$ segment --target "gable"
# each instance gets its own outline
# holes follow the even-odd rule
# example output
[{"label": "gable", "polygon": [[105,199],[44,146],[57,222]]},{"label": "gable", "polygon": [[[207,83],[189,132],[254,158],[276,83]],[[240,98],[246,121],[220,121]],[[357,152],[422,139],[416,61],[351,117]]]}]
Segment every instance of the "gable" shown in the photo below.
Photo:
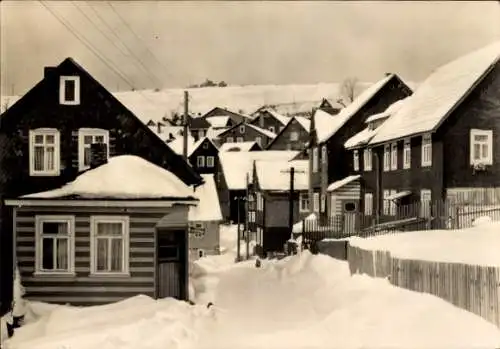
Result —
[{"label": "gable", "polygon": [[[12,143],[8,146],[19,149],[27,140],[29,129],[48,127],[56,128],[61,131],[61,154],[64,148],[71,144],[74,133],[81,128],[99,128],[109,130],[110,136],[115,142],[113,151],[118,154],[127,154],[139,156],[172,172],[188,185],[201,183],[202,179],[196,172],[146,125],[141,121],[86,71],[71,58],[66,58],[58,67],[46,67],[43,79],[38,83],[4,113],[0,117],[0,133],[11,134],[16,134],[17,139],[9,139]],[[60,76],[78,76],[80,80],[80,103],[76,105],[59,105],[59,86]],[[67,154],[69,163],[65,163],[69,178],[77,174],[69,170],[72,166],[73,154]],[[1,158],[9,154],[0,154]]]}]

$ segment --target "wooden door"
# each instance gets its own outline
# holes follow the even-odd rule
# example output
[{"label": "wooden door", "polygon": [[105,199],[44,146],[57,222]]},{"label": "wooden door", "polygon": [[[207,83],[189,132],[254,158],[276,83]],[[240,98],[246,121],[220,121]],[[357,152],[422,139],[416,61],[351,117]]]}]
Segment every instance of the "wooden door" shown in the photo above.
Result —
[{"label": "wooden door", "polygon": [[183,299],[184,295],[185,281],[184,274],[186,267],[183,255],[184,244],[183,239],[185,235],[185,231],[158,230],[157,235],[157,298],[172,297],[178,299]]}]

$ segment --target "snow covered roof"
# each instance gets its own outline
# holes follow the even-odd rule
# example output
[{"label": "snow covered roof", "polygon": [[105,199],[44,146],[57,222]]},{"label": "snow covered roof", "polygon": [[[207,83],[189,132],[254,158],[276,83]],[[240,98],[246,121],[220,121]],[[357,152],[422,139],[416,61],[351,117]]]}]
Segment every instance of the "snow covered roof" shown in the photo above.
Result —
[{"label": "snow covered roof", "polygon": [[[170,148],[179,155],[183,155],[183,140],[184,136],[178,135],[175,139],[168,143],[167,143]],[[187,137],[188,137],[187,144],[188,142],[187,153],[190,154],[194,151],[194,147],[196,142],[194,138],[191,135],[189,131]]]},{"label": "snow covered roof", "polygon": [[173,137],[177,137],[182,133],[183,127],[184,126],[169,126],[165,125],[165,126],[161,128],[161,132],[159,134],[157,126],[148,126],[151,131],[159,138],[163,141],[167,142],[170,136],[171,133]]},{"label": "snow covered roof", "polygon": [[213,127],[211,127],[207,129],[206,133],[206,137],[212,140],[216,138],[222,133],[228,130],[229,128],[226,127],[217,129]]},{"label": "snow covered roof", "polygon": [[329,131],[329,127],[332,122],[333,118],[337,117],[324,111],[320,109],[316,109],[316,110],[313,117],[314,119],[316,135],[317,135],[318,139],[323,139],[327,136]]},{"label": "snow covered roof", "polygon": [[291,161],[283,160],[279,161],[275,160],[261,160],[255,162],[257,178],[261,189],[263,190],[280,191],[286,191],[290,189],[290,170],[293,166],[295,170],[295,176],[294,186],[295,190],[307,190],[309,186],[309,160],[295,160]]},{"label": "snow covered roof", "polygon": [[283,115],[270,108],[269,108],[265,110],[283,125],[283,126],[287,124],[290,120],[290,117]]},{"label": "snow covered roof", "polygon": [[197,150],[205,140],[208,142],[210,142],[213,146],[217,148],[213,142],[207,137],[203,137],[196,141],[190,148],[188,145],[188,156],[190,156],[194,153],[193,152]]},{"label": "snow covered roof", "polygon": [[311,213],[306,217],[293,225],[292,230],[293,233],[302,233],[304,229],[304,221],[312,222],[318,220],[316,213]]},{"label": "snow covered roof", "polygon": [[330,119],[330,123],[324,126],[327,128],[322,132],[321,137],[318,136],[318,142],[321,143],[327,141],[331,137],[355,114],[381,89],[396,75],[393,74],[389,74],[366,89],[359,95],[354,99],[354,101],[344,108],[336,115]]},{"label": "snow covered roof", "polygon": [[276,134],[275,133],[265,129],[259,127],[251,124],[244,124],[249,127],[250,127],[259,132],[265,135],[270,138],[275,138],[276,136]]},{"label": "snow covered roof", "polygon": [[212,116],[205,119],[210,123],[211,126],[216,127],[223,127],[227,126],[229,119],[230,119],[229,116]]},{"label": "snow covered roof", "polygon": [[402,106],[404,102],[408,100],[411,97],[405,97],[407,98],[400,99],[393,103],[388,107],[386,109],[384,112],[372,115],[371,116],[367,118],[365,122],[368,123],[378,120],[386,118],[394,114],[401,109]]},{"label": "snow covered roof", "polygon": [[129,155],[120,155],[122,156],[111,157],[107,163],[83,173],[73,181],[58,189],[21,196],[21,198],[36,198],[45,199],[71,197],[93,199],[104,198],[127,199],[148,199],[171,198],[194,198],[192,189],[170,172],[137,156]]},{"label": "snow covered roof", "polygon": [[219,152],[219,159],[225,178],[227,185],[230,190],[242,190],[246,188],[246,177],[247,173],[251,177],[253,165],[253,161],[264,160],[273,160],[277,161],[284,160],[290,160],[295,157],[298,153],[297,151],[281,151],[283,150],[275,151],[268,150],[264,151],[232,152]]},{"label": "snow covered roof", "polygon": [[337,181],[336,181],[330,184],[327,189],[328,192],[334,191],[360,178],[362,176],[358,175],[352,175]]},{"label": "snow covered roof", "polygon": [[421,83],[408,102],[403,105],[400,110],[384,123],[377,135],[371,140],[370,145],[421,133],[434,131],[446,118],[449,114],[476,85],[499,59],[500,55],[500,41],[499,41],[471,53],[465,55],[436,69],[425,81]]},{"label": "snow covered roof", "polygon": [[311,121],[309,119],[302,116],[296,116],[295,118],[304,129],[308,132],[309,132],[310,128],[310,123]]},{"label": "snow covered roof", "polygon": [[194,196],[199,199],[198,205],[189,207],[188,221],[219,221],[223,219],[216,185],[214,177],[214,174],[201,174],[202,177],[205,183],[195,188]]},{"label": "snow covered roof", "polygon": [[257,143],[254,141],[251,141],[247,142],[229,142],[222,144],[220,148],[219,149],[220,152],[224,152],[236,149],[239,149],[239,151],[250,151],[250,149]]}]

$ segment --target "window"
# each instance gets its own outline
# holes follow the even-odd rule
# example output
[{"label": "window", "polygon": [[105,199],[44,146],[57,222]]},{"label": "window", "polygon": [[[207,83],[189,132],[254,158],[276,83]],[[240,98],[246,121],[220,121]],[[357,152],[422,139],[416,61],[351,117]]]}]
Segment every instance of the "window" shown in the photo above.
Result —
[{"label": "window", "polygon": [[262,146],[262,137],[259,136],[255,138],[255,142],[260,146]]},{"label": "window", "polygon": [[372,149],[365,149],[363,154],[364,160],[364,171],[371,171],[372,169]]},{"label": "window", "polygon": [[262,211],[263,209],[263,200],[262,193],[258,192],[256,195],[257,199],[257,211]]},{"label": "window", "polygon": [[205,250],[201,249],[198,249],[197,252],[198,258],[202,258],[206,256]]},{"label": "window", "polygon": [[233,143],[234,141],[233,137],[227,137],[227,140],[226,138],[227,143]]},{"label": "window", "polygon": [[275,131],[275,127],[274,126],[270,126],[269,128],[269,132],[270,131],[274,133]]},{"label": "window", "polygon": [[294,131],[293,130],[290,134],[290,141],[297,141],[299,140],[299,136],[298,132]]},{"label": "window", "polygon": [[324,164],[328,163],[327,162],[327,149],[326,145],[324,145],[322,146],[321,161]]},{"label": "window", "polygon": [[129,270],[129,217],[125,216],[91,216],[91,274],[128,274]]},{"label": "window", "polygon": [[432,165],[432,142],[431,135],[427,134],[422,137],[422,157],[421,166],[423,167],[427,167]]},{"label": "window", "polygon": [[214,156],[207,156],[206,159],[206,166],[210,168],[213,168],[214,166]]},{"label": "window", "polygon": [[249,211],[248,216],[248,222],[253,223],[256,221],[256,215],[255,211]]},{"label": "window", "polygon": [[406,169],[407,169],[411,168],[411,141],[408,139],[407,138],[404,142],[403,159],[403,168]]},{"label": "window", "polygon": [[[208,149],[209,145],[210,144],[206,141],[204,142],[202,147],[204,148],[202,149]],[[200,138],[203,137],[200,133]],[[200,132],[202,132],[201,130]]]},{"label": "window", "polygon": [[74,234],[75,220],[74,216],[35,216],[36,242],[35,250],[36,258],[36,273],[47,274],[70,274],[74,273]]},{"label": "window", "polygon": [[203,156],[197,156],[197,167],[205,167],[205,157]]},{"label": "window", "polygon": [[[389,213],[391,216],[395,216],[396,215],[397,207],[396,202],[393,200],[389,200]],[[394,195],[398,192],[395,190],[390,190],[389,195]]]},{"label": "window", "polygon": [[389,145],[385,145],[384,148],[384,157],[383,159],[384,171],[389,171],[390,169],[390,147]]},{"label": "window", "polygon": [[80,105],[80,78],[77,76],[60,76],[59,96],[59,100],[60,104],[65,105]]},{"label": "window", "polygon": [[398,161],[397,150],[397,143],[392,143],[391,146],[391,170],[397,170],[398,166],[397,161]]},{"label": "window", "polygon": [[373,194],[371,193],[365,193],[364,198],[364,211],[365,215],[372,215],[373,213]]},{"label": "window", "polygon": [[320,195],[320,200],[321,208],[320,206],[321,212],[325,212],[326,210],[326,196],[323,194]]},{"label": "window", "polygon": [[[201,128],[198,132],[198,136],[199,138],[203,138],[205,135],[204,130],[201,130]],[[203,146],[205,149],[208,148],[208,143],[205,143]]]},{"label": "window", "polygon": [[244,137],[237,137],[236,140],[237,143],[240,143],[244,141],[243,138]]},{"label": "window", "polygon": [[359,171],[359,154],[358,150],[354,150],[353,153],[353,167],[354,171]]},{"label": "window", "polygon": [[30,176],[55,176],[60,174],[60,134],[58,130],[54,129],[43,129],[29,130],[29,143],[30,151],[29,155],[30,161]]},{"label": "window", "polygon": [[313,193],[313,211],[315,212],[319,212],[320,200],[320,194],[318,192],[314,192],[316,193]]},{"label": "window", "polygon": [[493,165],[493,131],[487,130],[471,129],[470,134],[470,161],[471,165],[478,164]]},{"label": "window", "polygon": [[239,130],[240,134],[244,134],[245,132],[245,127],[246,126],[242,125],[239,127]]},{"label": "window", "polygon": [[302,212],[308,212],[309,210],[309,200],[308,193],[300,193],[299,198],[299,211]]},{"label": "window", "polygon": [[387,199],[388,196],[389,198],[390,192],[389,190],[384,190],[383,193],[383,214],[385,215],[389,215],[390,207],[390,200]]},{"label": "window", "polygon": [[106,144],[106,160],[109,156],[109,131],[101,129],[89,129],[81,128],[78,132],[79,162],[79,170],[82,171],[89,168],[91,164],[91,158],[92,150],[91,148],[92,144]]},{"label": "window", "polygon": [[318,149],[316,146],[314,149],[313,147],[312,158],[312,171],[314,172],[318,172]]},{"label": "window", "polygon": [[431,203],[432,197],[431,190],[427,189],[422,189],[420,194],[420,205],[421,205],[420,209],[420,213],[421,217],[430,217],[431,215]]}]

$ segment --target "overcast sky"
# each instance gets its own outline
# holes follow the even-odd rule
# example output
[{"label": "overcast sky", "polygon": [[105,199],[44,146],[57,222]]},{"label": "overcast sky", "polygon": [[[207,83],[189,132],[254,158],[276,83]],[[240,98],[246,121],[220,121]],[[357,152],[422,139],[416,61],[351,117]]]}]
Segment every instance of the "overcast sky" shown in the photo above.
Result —
[{"label": "overcast sky", "polygon": [[165,87],[183,87],[206,79],[223,80],[231,84],[274,84],[336,82],[353,75],[363,81],[375,81],[388,71],[399,73],[406,80],[420,81],[436,67],[460,55],[500,39],[500,7],[498,1],[394,2],[322,2],[318,1],[300,2],[229,2],[111,1],[107,2],[91,1],[43,1],[47,6],[78,35],[123,76],[119,77],[84,45],[39,2],[23,1],[1,1],[1,72],[2,94],[23,94],[42,78],[44,66],[59,64],[66,57],[72,56],[109,89],[130,89],[130,84],[137,88],[154,88],[161,84]]}]

